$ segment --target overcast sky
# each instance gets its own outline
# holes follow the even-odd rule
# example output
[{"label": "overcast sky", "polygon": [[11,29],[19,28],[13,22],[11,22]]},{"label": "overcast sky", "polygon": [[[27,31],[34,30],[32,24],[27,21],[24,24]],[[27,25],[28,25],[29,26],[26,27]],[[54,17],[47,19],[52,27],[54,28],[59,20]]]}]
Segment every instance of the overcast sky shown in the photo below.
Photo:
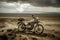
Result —
[{"label": "overcast sky", "polygon": [[56,7],[38,7],[34,6],[29,3],[25,3],[15,2],[10,3],[4,2],[0,2],[0,13],[38,13],[51,12],[60,12],[60,8]]}]

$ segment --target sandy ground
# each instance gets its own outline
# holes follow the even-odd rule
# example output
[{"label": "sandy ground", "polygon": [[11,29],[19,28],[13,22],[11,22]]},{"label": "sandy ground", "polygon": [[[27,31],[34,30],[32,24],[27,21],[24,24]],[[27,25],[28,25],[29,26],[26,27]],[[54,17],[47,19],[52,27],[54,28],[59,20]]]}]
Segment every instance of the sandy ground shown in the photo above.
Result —
[{"label": "sandy ground", "polygon": [[[41,21],[41,23],[40,24],[42,24],[44,28],[44,32],[41,35],[38,35],[33,33],[33,34],[30,34],[31,33],[27,34],[23,32],[18,32],[18,33],[16,33],[16,35],[15,35],[16,37],[13,40],[60,40],[60,16],[39,16],[39,21]],[[7,27],[2,27],[0,28],[1,31],[2,29],[13,29],[18,27],[17,22],[18,22],[18,18],[20,18],[20,17],[0,17],[0,27],[2,25]],[[27,19],[25,20],[26,22],[32,19],[33,18],[30,16],[27,17],[27,16],[22,16],[22,18]],[[0,35],[3,35],[3,34],[8,34],[8,32],[0,32]],[[15,34],[15,33],[12,33]],[[9,33],[10,33],[10,32]],[[26,39],[27,38],[27,39]],[[11,39],[10,40],[11,40]]]}]

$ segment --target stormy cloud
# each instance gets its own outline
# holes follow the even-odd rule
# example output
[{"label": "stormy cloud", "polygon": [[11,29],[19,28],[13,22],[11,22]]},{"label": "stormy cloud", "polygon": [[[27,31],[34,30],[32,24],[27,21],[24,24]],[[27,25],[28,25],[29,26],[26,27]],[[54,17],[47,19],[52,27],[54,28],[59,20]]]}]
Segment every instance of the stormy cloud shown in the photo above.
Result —
[{"label": "stormy cloud", "polygon": [[12,2],[18,2],[18,1],[30,3],[35,6],[49,6],[60,7],[60,0],[0,0],[1,1]]},{"label": "stormy cloud", "polygon": [[60,7],[59,0],[58,1],[56,0],[0,0],[0,13],[38,13],[51,12],[60,12],[60,8],[59,5]]},{"label": "stormy cloud", "polygon": [[51,12],[60,12],[60,8],[52,7],[38,7],[34,6],[29,3],[25,3],[15,2],[9,3],[11,2],[0,2],[0,13],[38,13]]}]

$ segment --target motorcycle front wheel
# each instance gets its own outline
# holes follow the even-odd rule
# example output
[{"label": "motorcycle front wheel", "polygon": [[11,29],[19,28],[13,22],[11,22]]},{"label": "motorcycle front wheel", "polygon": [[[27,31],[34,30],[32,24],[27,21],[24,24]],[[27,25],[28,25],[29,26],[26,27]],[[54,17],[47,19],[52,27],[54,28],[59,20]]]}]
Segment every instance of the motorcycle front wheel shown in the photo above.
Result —
[{"label": "motorcycle front wheel", "polygon": [[34,32],[37,34],[42,34],[44,30],[44,29],[43,25],[39,24],[34,27]]}]

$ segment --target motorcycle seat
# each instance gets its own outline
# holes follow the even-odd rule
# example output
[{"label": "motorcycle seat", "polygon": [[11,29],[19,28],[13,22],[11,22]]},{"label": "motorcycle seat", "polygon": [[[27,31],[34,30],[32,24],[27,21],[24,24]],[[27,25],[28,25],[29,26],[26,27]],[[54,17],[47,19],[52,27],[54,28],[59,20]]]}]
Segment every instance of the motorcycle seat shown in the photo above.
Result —
[{"label": "motorcycle seat", "polygon": [[24,21],[26,19],[22,18],[19,18],[18,21]]}]

